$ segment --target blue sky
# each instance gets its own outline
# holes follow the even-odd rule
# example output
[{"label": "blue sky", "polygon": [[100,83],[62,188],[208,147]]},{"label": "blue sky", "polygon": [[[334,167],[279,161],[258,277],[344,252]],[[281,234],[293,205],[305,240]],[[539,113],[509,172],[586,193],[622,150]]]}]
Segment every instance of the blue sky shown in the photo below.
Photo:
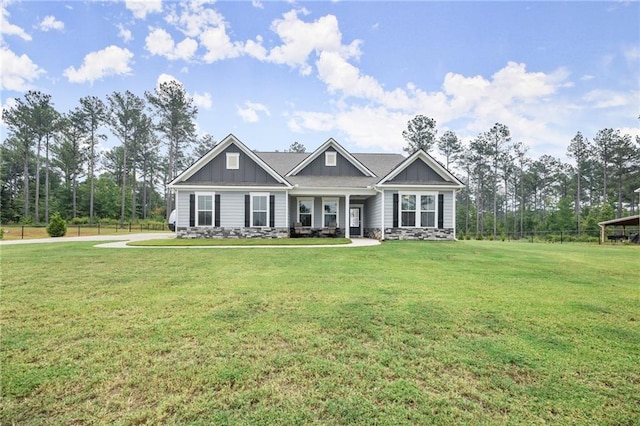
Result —
[{"label": "blue sky", "polygon": [[[640,2],[389,2],[367,1],[297,2],[118,1],[0,1],[0,59],[3,108],[30,88],[51,94],[56,108],[63,113],[76,107],[80,97],[130,90],[140,96],[170,78],[180,81],[198,106],[198,134],[209,133],[219,140],[232,132],[251,148],[264,151],[283,150],[296,140],[312,150],[331,137],[353,152],[401,152],[405,142],[401,135],[408,121],[419,113],[437,119],[438,135],[452,129],[466,142],[499,121],[511,128],[512,138],[530,146],[529,156],[552,155],[565,158],[567,144],[578,130],[591,139],[600,128],[611,127],[633,135],[640,135]],[[118,143],[110,138],[104,149]]]}]

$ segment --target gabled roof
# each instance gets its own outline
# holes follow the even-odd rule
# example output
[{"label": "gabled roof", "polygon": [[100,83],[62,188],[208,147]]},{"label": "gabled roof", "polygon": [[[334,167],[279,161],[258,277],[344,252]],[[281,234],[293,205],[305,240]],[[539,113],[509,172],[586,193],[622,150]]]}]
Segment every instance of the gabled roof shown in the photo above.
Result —
[{"label": "gabled roof", "polygon": [[332,147],[345,158],[365,176],[375,177],[376,176],[372,171],[359,161],[350,153],[332,138],[330,138],[322,145],[286,174],[286,177],[293,176],[297,174],[323,153],[330,147]]},{"label": "gabled roof", "polygon": [[392,180],[400,173],[416,161],[422,161],[441,177],[445,182],[439,184],[441,185],[454,186],[458,188],[463,188],[464,184],[450,172],[441,164],[425,151],[421,148],[408,157],[377,183],[380,185],[388,184]]},{"label": "gabled roof", "polygon": [[206,165],[214,158],[233,144],[239,148],[242,152],[255,162],[268,174],[277,181],[287,186],[291,186],[290,183],[257,155],[232,134],[230,134],[189,167],[170,182],[168,186],[172,187],[179,183],[188,179]]}]

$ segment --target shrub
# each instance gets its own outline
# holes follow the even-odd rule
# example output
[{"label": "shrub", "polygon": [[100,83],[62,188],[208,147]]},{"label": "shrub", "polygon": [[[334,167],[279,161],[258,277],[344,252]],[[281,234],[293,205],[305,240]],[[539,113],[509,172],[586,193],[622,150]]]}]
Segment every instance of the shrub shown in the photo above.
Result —
[{"label": "shrub", "polygon": [[89,223],[89,217],[85,216],[83,217],[76,217],[72,219],[71,220],[71,224],[76,225],[85,225]]},{"label": "shrub", "polygon": [[55,213],[51,219],[46,229],[48,234],[52,237],[61,237],[65,235],[67,229],[66,224],[64,220],[59,213]]},{"label": "shrub", "polygon": [[0,228],[0,240],[3,239],[4,231],[4,230],[1,226]]}]

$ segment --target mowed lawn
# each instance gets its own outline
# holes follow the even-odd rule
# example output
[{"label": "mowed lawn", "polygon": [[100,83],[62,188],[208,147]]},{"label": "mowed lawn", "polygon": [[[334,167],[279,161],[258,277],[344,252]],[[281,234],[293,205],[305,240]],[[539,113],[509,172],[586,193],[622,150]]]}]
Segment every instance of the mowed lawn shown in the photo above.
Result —
[{"label": "mowed lawn", "polygon": [[324,424],[329,425],[470,424],[554,424],[631,425],[640,423],[640,247],[620,245],[544,244],[467,241],[454,243],[388,242],[378,247],[297,249],[100,249],[86,243],[1,246],[1,424]]}]

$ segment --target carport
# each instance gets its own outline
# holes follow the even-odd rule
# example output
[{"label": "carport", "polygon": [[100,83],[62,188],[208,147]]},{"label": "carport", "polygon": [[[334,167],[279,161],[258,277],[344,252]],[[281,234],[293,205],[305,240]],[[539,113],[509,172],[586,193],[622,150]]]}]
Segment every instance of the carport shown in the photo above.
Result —
[{"label": "carport", "polygon": [[[600,240],[602,244],[607,238],[613,241],[626,240],[630,237],[627,233],[627,227],[635,228],[636,233],[635,242],[637,242],[638,237],[637,236],[640,231],[640,215],[636,215],[600,222],[598,224],[600,228]],[[611,226],[616,227],[622,227],[622,234],[606,235],[606,228]]]}]

